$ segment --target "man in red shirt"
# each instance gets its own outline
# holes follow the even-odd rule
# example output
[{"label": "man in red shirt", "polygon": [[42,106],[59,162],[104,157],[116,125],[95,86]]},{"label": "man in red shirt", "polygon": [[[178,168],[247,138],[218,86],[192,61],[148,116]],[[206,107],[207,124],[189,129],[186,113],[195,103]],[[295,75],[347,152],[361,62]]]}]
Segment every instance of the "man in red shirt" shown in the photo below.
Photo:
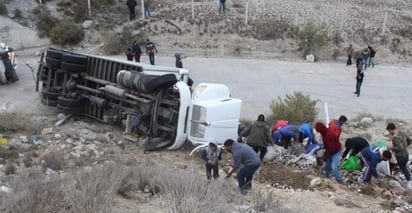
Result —
[{"label": "man in red shirt", "polygon": [[338,140],[340,136],[342,131],[342,126],[346,123],[347,119],[347,117],[343,115],[341,115],[338,120],[335,119],[330,122],[329,125],[329,129],[337,136]]},{"label": "man in red shirt", "polygon": [[343,179],[339,171],[339,161],[342,155],[341,144],[338,138],[330,127],[329,130],[323,123],[319,122],[315,125],[316,132],[317,131],[321,134],[324,147],[325,151],[323,156],[326,161],[326,163],[324,169],[324,174],[327,178],[328,177],[331,171],[331,169],[334,174],[335,178],[338,183],[343,183]]}]

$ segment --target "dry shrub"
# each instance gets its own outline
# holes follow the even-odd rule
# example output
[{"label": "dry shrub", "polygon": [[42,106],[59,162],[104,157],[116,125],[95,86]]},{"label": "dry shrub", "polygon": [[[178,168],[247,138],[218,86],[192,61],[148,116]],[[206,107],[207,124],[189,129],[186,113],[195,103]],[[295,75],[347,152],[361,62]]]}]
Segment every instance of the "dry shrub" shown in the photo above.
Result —
[{"label": "dry shrub", "polygon": [[4,171],[4,173],[7,175],[11,175],[16,173],[16,169],[17,169],[15,165],[13,164],[15,163],[9,163],[5,166]]},{"label": "dry shrub", "polygon": [[43,158],[44,163],[44,167],[49,168],[56,171],[64,169],[65,165],[64,157],[63,153],[57,152],[53,152],[46,154]]},{"label": "dry shrub", "polygon": [[67,182],[64,185],[65,200],[69,203],[73,212],[83,213],[90,212],[95,212],[108,213],[112,212],[112,202],[122,182],[126,175],[126,168],[118,165],[111,164],[103,166],[85,169],[68,174]]},{"label": "dry shrub", "polygon": [[41,129],[44,125],[39,122],[35,121],[29,116],[21,114],[15,113],[0,113],[0,131],[20,131],[20,132],[25,130],[33,132],[35,132]]},{"label": "dry shrub", "polygon": [[59,21],[56,17],[52,16],[50,10],[47,9],[47,7],[38,7],[39,9],[32,10],[34,14],[38,13],[37,15],[37,19],[36,24],[38,32],[39,37],[49,37],[52,29],[56,26]]},{"label": "dry shrub", "polygon": [[0,147],[0,158],[4,159],[5,160],[12,161],[18,158],[18,153],[19,155],[18,149],[14,146],[9,146],[8,148],[4,147]]},{"label": "dry shrub", "polygon": [[7,15],[8,11],[7,4],[7,0],[0,0],[0,15]]},{"label": "dry shrub", "polygon": [[112,31],[104,31],[102,34],[104,46],[103,47],[104,52],[107,54],[117,54],[122,51],[122,43],[120,37],[121,36],[118,36],[116,32]]}]

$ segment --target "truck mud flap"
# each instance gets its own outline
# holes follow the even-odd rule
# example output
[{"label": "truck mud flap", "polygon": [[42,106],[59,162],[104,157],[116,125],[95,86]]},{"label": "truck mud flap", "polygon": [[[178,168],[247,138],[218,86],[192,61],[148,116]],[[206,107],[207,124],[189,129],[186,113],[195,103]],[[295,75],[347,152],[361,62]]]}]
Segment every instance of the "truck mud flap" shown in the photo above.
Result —
[{"label": "truck mud flap", "polygon": [[172,142],[173,141],[164,138],[158,137],[154,137],[156,138],[148,138],[143,141],[143,147],[144,151],[149,151],[159,149],[167,146],[171,144]]}]

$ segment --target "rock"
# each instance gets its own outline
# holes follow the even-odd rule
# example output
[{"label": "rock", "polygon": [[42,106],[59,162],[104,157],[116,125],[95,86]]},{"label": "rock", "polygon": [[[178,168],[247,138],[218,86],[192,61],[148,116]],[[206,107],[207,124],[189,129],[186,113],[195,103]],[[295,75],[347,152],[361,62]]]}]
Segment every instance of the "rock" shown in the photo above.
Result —
[{"label": "rock", "polygon": [[400,211],[395,209],[396,210],[394,210],[390,213],[403,213]]},{"label": "rock", "polygon": [[133,37],[138,36],[142,33],[138,30],[133,30],[131,33],[132,38]]},{"label": "rock", "polygon": [[57,139],[61,139],[62,135],[61,137],[61,134],[57,133],[57,135],[56,133],[54,137]]},{"label": "rock", "polygon": [[314,63],[315,61],[315,56],[312,54],[308,55],[306,55],[306,61]]},{"label": "rock", "polygon": [[0,186],[0,192],[8,193],[11,192],[11,189],[5,186]]},{"label": "rock", "polygon": [[372,125],[373,121],[373,119],[369,117],[365,117],[360,120],[362,121],[360,121],[363,126],[367,126],[368,127]]},{"label": "rock", "polygon": [[310,181],[310,188],[314,188],[320,185],[321,183],[321,178],[317,177],[313,179]]},{"label": "rock", "polygon": [[26,143],[24,143],[20,145],[20,149],[24,152],[30,151],[32,147],[32,144]]},{"label": "rock", "polygon": [[53,132],[53,128],[51,127],[49,128],[44,128],[41,132],[42,136],[43,135],[51,134]]},{"label": "rock", "polygon": [[113,141],[114,137],[112,133],[111,132],[107,132],[106,134],[105,132],[105,138],[107,143],[109,143]]},{"label": "rock", "polygon": [[61,113],[60,112],[57,116],[58,121],[59,120],[62,120],[66,117],[65,114]]},{"label": "rock", "polygon": [[19,137],[22,143],[28,143],[29,141],[27,137],[28,136],[21,136]]},{"label": "rock", "polygon": [[177,168],[182,169],[187,169],[188,167],[185,163],[177,162],[173,163],[175,164]]},{"label": "rock", "polygon": [[339,206],[343,206],[349,208],[361,208],[361,206],[349,200],[336,198],[336,199],[333,200],[336,205]]},{"label": "rock", "polygon": [[80,139],[94,141],[96,139],[97,135],[97,134],[90,130],[86,129],[80,129]]},{"label": "rock", "polygon": [[146,193],[151,193],[152,189],[153,188],[149,185],[145,185],[143,192]]},{"label": "rock", "polygon": [[64,141],[69,144],[73,144],[74,143],[74,139],[72,138],[68,138]]},{"label": "rock", "polygon": [[389,183],[390,187],[397,190],[403,191],[404,189],[398,181],[394,180],[390,180]]},{"label": "rock", "polygon": [[45,173],[46,173],[47,176],[53,175],[58,173],[57,172],[49,168],[47,168]]},{"label": "rock", "polygon": [[87,20],[85,21],[84,21],[82,25],[83,29],[88,29],[92,27],[93,25],[93,21],[91,20]]}]

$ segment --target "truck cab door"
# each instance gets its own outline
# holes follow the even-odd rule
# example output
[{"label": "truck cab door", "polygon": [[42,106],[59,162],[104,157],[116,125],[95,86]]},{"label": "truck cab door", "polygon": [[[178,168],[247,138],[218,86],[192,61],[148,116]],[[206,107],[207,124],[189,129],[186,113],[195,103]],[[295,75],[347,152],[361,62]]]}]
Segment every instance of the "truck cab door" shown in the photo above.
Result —
[{"label": "truck cab door", "polygon": [[223,144],[225,140],[230,139],[236,140],[237,136],[241,105],[241,100],[239,99],[232,98],[228,87],[221,84],[206,84],[204,83],[197,86],[194,90],[192,98],[192,105],[190,109],[190,118],[188,140],[195,145],[203,145],[212,141],[218,144]]}]

